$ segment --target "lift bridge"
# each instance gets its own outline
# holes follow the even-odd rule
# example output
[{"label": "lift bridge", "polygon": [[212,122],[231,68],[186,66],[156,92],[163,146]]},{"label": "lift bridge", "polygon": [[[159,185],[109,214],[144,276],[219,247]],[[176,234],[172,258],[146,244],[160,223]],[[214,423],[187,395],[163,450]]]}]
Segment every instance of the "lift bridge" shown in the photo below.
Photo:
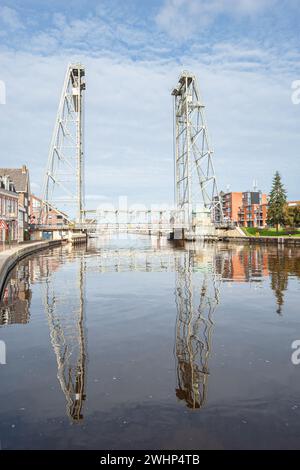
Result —
[{"label": "lift bridge", "polygon": [[196,230],[197,226],[204,225],[208,231],[224,222],[222,206],[219,196],[213,162],[213,152],[209,139],[203,104],[195,76],[187,71],[182,73],[176,86],[171,93],[174,99],[174,186],[175,205],[174,210],[148,211],[116,211],[88,210],[85,205],[84,172],[84,97],[86,89],[85,68],[82,64],[70,64],[67,69],[54,128],[44,180],[42,196],[42,205],[38,222],[38,226],[48,226],[50,210],[62,210],[70,214],[76,214],[75,222],[69,215],[69,222],[75,224],[77,228],[92,231],[99,230],[127,230],[160,232],[164,233],[176,230]]}]

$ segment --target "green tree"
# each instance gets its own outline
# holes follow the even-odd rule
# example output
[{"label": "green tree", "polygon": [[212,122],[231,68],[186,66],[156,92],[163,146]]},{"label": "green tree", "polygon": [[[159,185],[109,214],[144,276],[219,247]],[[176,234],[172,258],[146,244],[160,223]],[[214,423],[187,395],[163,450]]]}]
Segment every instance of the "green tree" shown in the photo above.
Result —
[{"label": "green tree", "polygon": [[298,203],[294,208],[293,215],[294,223],[295,227],[299,227],[300,225],[300,206]]},{"label": "green tree", "polygon": [[286,219],[286,214],[285,207],[286,209],[287,199],[286,192],[281,180],[281,177],[278,171],[275,174],[269,199],[268,218],[268,222],[271,226],[275,226],[278,233],[279,229],[279,225],[284,224]]},{"label": "green tree", "polygon": [[286,204],[284,207],[283,211],[284,215],[284,224],[285,226],[294,227],[295,223],[294,222],[294,208],[292,207],[290,207]]}]

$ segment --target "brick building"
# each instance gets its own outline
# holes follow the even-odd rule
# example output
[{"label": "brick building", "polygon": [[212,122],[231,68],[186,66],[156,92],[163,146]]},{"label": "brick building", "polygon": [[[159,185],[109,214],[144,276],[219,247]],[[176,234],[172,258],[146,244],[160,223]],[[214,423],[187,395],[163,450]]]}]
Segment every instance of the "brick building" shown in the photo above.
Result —
[{"label": "brick building", "polygon": [[0,176],[8,176],[12,182],[18,195],[18,223],[19,227],[18,240],[21,241],[29,239],[29,217],[30,195],[30,188],[29,171],[25,164],[20,168],[0,168]]},{"label": "brick building", "polygon": [[[49,208],[48,215],[41,213],[42,204],[42,200],[36,196],[32,194],[30,201],[30,221],[31,225],[36,225],[34,224],[40,223],[44,225],[48,225],[60,227],[61,226],[68,225],[68,220],[66,214],[60,211],[53,208]],[[42,220],[39,220],[41,216],[42,216]]]},{"label": "brick building", "polygon": [[1,242],[16,242],[18,239],[18,195],[15,189],[14,185],[9,176],[5,175],[6,176],[0,176],[0,238]]},{"label": "brick building", "polygon": [[222,203],[224,217],[226,221],[231,221],[233,224],[248,227],[264,227],[267,223],[267,209],[268,205],[267,196],[260,191],[248,191],[244,192],[237,192],[221,193],[220,195]]},{"label": "brick building", "polygon": [[267,195],[262,193],[261,191],[248,191],[243,193],[242,204],[238,213],[238,225],[246,227],[265,227],[267,224],[267,208],[268,206]]},{"label": "brick building", "polygon": [[223,211],[224,216],[226,220],[229,220],[235,223],[237,223],[238,219],[238,214],[239,210],[242,205],[242,192],[231,192],[229,193],[221,194],[222,199]]}]

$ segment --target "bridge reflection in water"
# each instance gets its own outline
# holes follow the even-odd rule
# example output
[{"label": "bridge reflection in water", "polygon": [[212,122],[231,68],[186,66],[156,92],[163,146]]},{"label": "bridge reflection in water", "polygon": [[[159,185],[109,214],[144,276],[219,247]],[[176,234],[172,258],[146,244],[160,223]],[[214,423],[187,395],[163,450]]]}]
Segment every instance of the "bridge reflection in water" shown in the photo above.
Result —
[{"label": "bridge reflection in water", "polygon": [[209,372],[208,366],[211,349],[211,339],[213,323],[213,314],[219,302],[219,295],[221,276],[216,273],[215,264],[217,257],[213,247],[207,251],[202,250],[198,251],[191,245],[192,249],[184,250],[163,249],[159,250],[126,250],[122,249],[112,250],[103,250],[101,254],[95,257],[87,270],[105,272],[124,272],[128,271],[151,272],[160,272],[164,271],[175,272],[175,299],[177,310],[175,348],[175,352],[177,367],[177,379],[178,385],[176,392],[178,399],[186,401],[188,407],[195,409],[200,407],[205,403],[207,383]]},{"label": "bridge reflection in water", "polygon": [[175,351],[177,363],[177,384],[176,395],[181,400],[185,400],[189,408],[198,409],[206,402],[207,384],[209,373],[209,359],[211,351],[211,339],[213,324],[213,314],[219,302],[220,277],[215,273],[214,258],[203,260],[199,260],[195,252],[189,251],[184,254],[184,257],[176,262],[176,288],[175,292],[177,311]]},{"label": "bridge reflection in water", "polygon": [[[42,290],[44,306],[48,321],[51,343],[56,358],[58,379],[66,400],[67,415],[76,423],[84,418],[84,403],[86,398],[87,350],[87,332],[85,326],[85,278],[89,272],[160,272],[165,271],[175,273],[175,301],[177,312],[174,346],[177,379],[176,394],[179,400],[184,400],[190,409],[200,409],[206,402],[209,374],[209,363],[215,311],[219,303],[221,282],[253,282],[257,283],[270,276],[271,284],[276,300],[278,313],[282,313],[284,302],[284,292],[287,286],[288,275],[300,277],[299,253],[273,247],[225,246],[211,245],[207,247],[190,244],[178,249],[160,246],[145,249],[109,248],[100,246],[84,248],[56,248],[52,254],[46,253],[26,259],[19,263],[12,272],[2,293],[0,305],[0,326],[15,323],[28,323],[30,318],[30,306],[32,299],[31,284],[38,284]],[[69,262],[76,263],[77,269],[72,271],[73,275],[64,279],[60,266]]]},{"label": "bridge reflection in water", "polygon": [[[58,373],[57,376],[62,390],[66,398],[67,404],[66,408],[68,414],[72,420],[77,421],[83,419],[82,408],[86,398],[85,389],[85,383],[87,355],[86,351],[85,312],[84,264],[84,259],[82,255],[79,260],[78,267],[78,277],[77,282],[73,283],[69,286],[63,286],[63,289],[61,283],[56,283],[49,271],[47,275],[46,282],[42,284],[45,309],[47,315],[50,333],[51,343],[56,357]],[[70,296],[64,296],[62,290],[65,288],[67,293],[71,287],[73,303],[70,305]]]}]

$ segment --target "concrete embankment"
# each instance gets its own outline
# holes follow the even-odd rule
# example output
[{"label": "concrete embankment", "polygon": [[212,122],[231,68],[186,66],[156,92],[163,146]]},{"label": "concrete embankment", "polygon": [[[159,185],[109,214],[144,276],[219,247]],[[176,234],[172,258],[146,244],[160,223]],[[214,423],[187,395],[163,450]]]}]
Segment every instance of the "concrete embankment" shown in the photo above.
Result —
[{"label": "concrete embankment", "polygon": [[275,244],[285,246],[300,246],[300,237],[246,237],[248,236],[242,237],[230,237],[222,236],[224,237],[220,237],[220,240],[227,242],[246,243],[244,242],[251,244],[267,244],[267,245],[271,244]]},{"label": "concrete embankment", "polygon": [[7,277],[10,271],[15,265],[19,261],[23,258],[36,252],[40,250],[54,247],[61,244],[61,240],[55,240],[53,241],[45,241],[33,242],[25,244],[17,245],[9,249],[0,252],[0,294],[1,294]]}]

